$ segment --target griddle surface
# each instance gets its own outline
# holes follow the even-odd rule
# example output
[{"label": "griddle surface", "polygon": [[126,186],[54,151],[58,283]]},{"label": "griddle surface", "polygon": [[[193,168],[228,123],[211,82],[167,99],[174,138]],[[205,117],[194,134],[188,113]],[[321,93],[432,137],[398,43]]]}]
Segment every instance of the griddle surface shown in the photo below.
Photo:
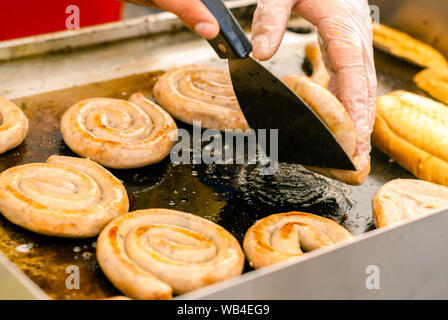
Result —
[{"label": "griddle surface", "polygon": [[[174,165],[167,159],[156,165],[130,170],[111,170],[124,183],[130,198],[131,210],[150,208],[169,208],[193,213],[217,222],[242,241],[245,231],[258,219],[270,214],[293,210],[300,210],[322,215],[336,220],[356,235],[374,228],[370,206],[371,198],[381,185],[394,178],[408,178],[412,176],[375,148],[372,153],[372,174],[362,187],[351,187],[310,173],[298,165],[280,164],[279,170],[275,176],[260,177],[256,166],[238,165]],[[34,234],[12,224],[0,215],[0,250],[54,299],[96,299],[118,294],[100,270],[95,257],[96,238],[81,240],[56,238]],[[52,154],[77,156],[63,143],[59,128],[59,122],[65,110],[79,100],[92,97],[110,97],[126,99],[133,93],[139,91],[151,98],[152,87],[161,72],[154,72],[32,96],[13,101],[24,110],[30,121],[30,130],[24,144],[0,156],[0,172],[10,167],[32,162],[44,162]],[[412,83],[412,77],[419,69],[377,51],[376,56],[380,95],[396,89],[405,89],[420,93]],[[66,288],[66,267],[73,264],[80,268],[81,290],[70,290]],[[191,130],[190,126],[178,122],[179,127]],[[251,270],[246,264],[245,271]]]}]

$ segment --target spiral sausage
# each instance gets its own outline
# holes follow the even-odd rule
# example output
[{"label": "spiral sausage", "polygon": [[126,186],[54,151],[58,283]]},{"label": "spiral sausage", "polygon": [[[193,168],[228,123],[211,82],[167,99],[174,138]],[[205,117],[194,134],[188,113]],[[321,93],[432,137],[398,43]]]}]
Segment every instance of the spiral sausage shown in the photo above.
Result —
[{"label": "spiral sausage", "polygon": [[300,212],[290,212],[271,215],[256,222],[246,233],[243,244],[246,255],[252,266],[256,268],[260,268],[286,260],[292,257],[303,255],[305,250],[305,252],[314,250],[320,248],[327,247],[344,240],[352,239],[352,235],[345,229],[334,221],[318,216],[312,214]]},{"label": "spiral sausage", "polygon": [[13,103],[7,100],[0,96],[0,154],[5,152],[21,144],[25,138],[27,134],[28,130],[28,120],[22,110]]},{"label": "spiral sausage", "polygon": [[90,237],[98,234],[108,222],[119,215],[128,211],[129,202],[125,188],[110,172],[92,161],[85,159],[53,155],[47,159],[47,163],[32,163],[11,168],[0,174],[0,212],[11,222],[29,230],[39,233],[54,236],[80,238]]},{"label": "spiral sausage", "polygon": [[375,223],[378,228],[383,227],[429,213],[437,209],[448,207],[448,189],[447,187],[429,182],[411,179],[396,179],[387,183],[380,188],[374,197],[372,203]]},{"label": "spiral sausage", "polygon": [[221,130],[230,129],[240,129],[245,130],[249,128],[235,96],[229,75],[227,72],[204,65],[195,64],[171,69],[160,78],[154,87],[154,94],[159,104],[165,108],[173,117],[181,121],[191,124],[195,121],[201,121],[201,127]]},{"label": "spiral sausage", "polygon": [[167,209],[149,209],[131,212],[115,219],[102,231],[98,239],[97,252],[98,261],[103,271],[116,287],[129,297],[139,299],[166,299],[171,298],[172,292],[183,293],[238,275],[243,271],[244,256],[237,240],[223,228],[212,222],[191,214]]},{"label": "spiral sausage", "polygon": [[158,106],[145,98],[143,94],[137,93],[130,97],[129,102],[124,100],[104,98],[96,98],[84,100],[79,102],[67,110],[61,121],[61,129],[64,141],[75,152],[83,157],[87,157],[107,167],[114,168],[136,168],[159,162],[168,155],[174,143],[177,132],[177,127],[171,116]]},{"label": "spiral sausage", "polygon": [[356,132],[353,122],[344,107],[334,95],[326,89],[312,81],[305,75],[288,75],[283,77],[282,81],[303,99],[304,99],[331,131],[342,147],[351,158],[357,169],[356,171],[314,167],[306,167],[312,171],[327,176],[352,185],[360,185],[364,183],[370,172],[370,159],[355,155],[357,139]]}]

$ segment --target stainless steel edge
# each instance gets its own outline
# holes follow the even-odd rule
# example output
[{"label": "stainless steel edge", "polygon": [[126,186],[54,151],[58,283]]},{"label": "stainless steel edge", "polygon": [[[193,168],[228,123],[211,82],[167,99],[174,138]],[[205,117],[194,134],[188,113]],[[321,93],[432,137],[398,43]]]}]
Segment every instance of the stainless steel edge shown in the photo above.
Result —
[{"label": "stainless steel edge", "polygon": [[[373,231],[357,236],[353,242],[338,245],[332,248],[315,251],[278,265],[247,273],[240,277],[177,297],[177,299],[270,299],[311,299],[324,298],[345,299],[448,298],[447,262],[448,258],[446,225],[448,225],[448,210],[424,217],[392,227]],[[13,98],[95,81],[166,67],[174,60],[184,64],[208,59],[214,55],[207,46],[190,34],[184,33],[171,39],[153,40],[129,40],[124,44],[117,44],[110,47],[98,46],[65,55],[57,54],[43,58],[32,57],[0,64],[1,94]],[[48,299],[47,295],[6,258],[0,255],[0,299]],[[399,8],[404,8],[413,3],[418,6],[424,3],[428,8],[423,12],[429,12],[432,4],[437,3],[436,11],[444,7],[445,1],[420,1],[416,0],[402,1],[379,1],[372,1],[381,5],[382,21],[418,36],[410,31],[424,22],[412,24],[413,17],[396,19],[400,15]],[[21,48],[44,53],[45,41],[38,37],[28,38],[29,44],[16,42],[16,49],[0,42],[0,53]],[[380,267],[380,289],[367,289],[365,285],[367,277],[366,268],[371,265]],[[299,53],[305,41],[315,40],[315,35],[306,36],[298,44],[292,35],[287,34],[284,42],[292,45],[291,52]],[[299,67],[298,58],[290,53],[283,55],[280,51],[278,59],[290,66],[289,72],[294,72]],[[71,46],[78,47],[78,31],[69,31],[73,36]],[[437,26],[427,34],[442,36],[446,33]],[[167,48],[167,41],[173,43],[179,41],[177,48]],[[124,35],[122,39],[135,36],[120,30]],[[446,38],[438,46],[441,50],[447,43]],[[444,18],[432,25],[448,23]],[[30,55],[29,51],[22,55],[18,51],[16,57]],[[194,54],[184,56],[188,49]],[[206,60],[219,65],[220,61]],[[65,41],[63,37],[53,42]],[[407,21],[411,24],[407,27],[403,21]],[[440,15],[433,11],[433,17]],[[146,54],[151,50],[151,55]]]},{"label": "stainless steel edge", "polygon": [[10,40],[0,42],[0,60],[8,60],[25,57],[38,54],[82,47],[150,34],[158,32],[168,31],[173,29],[182,27],[182,23],[172,14],[166,12],[132,19],[83,28],[78,30],[69,30],[45,34]]},{"label": "stainless steel edge", "polygon": [[[448,236],[446,229],[448,222],[448,210],[446,209],[427,216],[420,217],[397,225],[375,230],[358,236],[352,241],[339,244],[331,248],[314,251],[300,257],[291,259],[283,263],[244,274],[238,278],[224,282],[177,297],[177,299],[228,299],[232,300],[247,299],[301,299],[305,300],[320,299],[448,299],[448,252],[447,248]],[[378,280],[379,288],[371,287],[373,276]]]},{"label": "stainless steel edge", "polygon": [[[82,47],[142,36],[156,33],[177,30],[183,28],[183,23],[173,14],[167,12],[164,12],[131,19],[88,27],[77,30],[70,30],[4,41],[0,41],[0,61],[14,59],[38,54]],[[257,0],[237,0],[225,3],[231,9],[240,8],[255,4]]]},{"label": "stainless steel edge", "polygon": [[1,281],[0,300],[47,300],[51,298],[27,276],[1,253],[0,254],[0,277]]}]

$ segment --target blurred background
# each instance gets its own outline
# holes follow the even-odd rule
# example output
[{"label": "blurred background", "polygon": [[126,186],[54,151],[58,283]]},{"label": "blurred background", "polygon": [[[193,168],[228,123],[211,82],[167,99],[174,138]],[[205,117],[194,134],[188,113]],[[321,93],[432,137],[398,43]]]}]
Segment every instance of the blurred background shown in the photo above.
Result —
[{"label": "blurred background", "polygon": [[127,19],[141,16],[149,14],[156,12],[158,12],[159,11],[151,8],[146,8],[142,6],[132,4],[128,3],[125,3],[123,7],[122,13],[122,17],[123,19]]},{"label": "blurred background", "polygon": [[122,19],[129,19],[149,14],[158,11],[153,9],[126,3],[116,0],[41,0],[37,1],[23,0],[0,0],[0,40],[6,40],[52,32],[66,30],[66,21],[70,14],[66,12],[66,8],[71,5],[75,5],[79,7],[80,17],[80,27],[84,27],[103,23],[116,21]]}]

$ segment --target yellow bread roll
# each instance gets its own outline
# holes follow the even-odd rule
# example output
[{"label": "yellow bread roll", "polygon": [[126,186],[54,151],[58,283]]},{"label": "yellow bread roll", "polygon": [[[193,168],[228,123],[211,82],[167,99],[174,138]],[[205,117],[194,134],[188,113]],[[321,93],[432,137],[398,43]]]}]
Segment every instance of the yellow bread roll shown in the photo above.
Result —
[{"label": "yellow bread roll", "polygon": [[404,91],[396,91],[390,94],[377,98],[377,112],[372,139],[376,146],[400,165],[411,172],[420,179],[448,186],[448,108],[444,105],[428,98]]},{"label": "yellow bread roll", "polygon": [[418,73],[414,78],[414,81],[420,89],[425,91],[429,94],[434,98],[448,105],[448,68],[444,69],[438,69],[428,68]]},{"label": "yellow bread roll", "polygon": [[448,206],[448,188],[443,186],[428,182],[419,180],[407,179],[397,179],[389,182],[380,188],[374,197],[372,203],[375,224],[379,228],[432,212],[436,209],[440,209]]},{"label": "yellow bread roll", "polygon": [[423,67],[447,67],[448,63],[444,56],[434,48],[412,37],[405,33],[381,24],[375,24],[373,30],[373,42],[375,47],[381,50],[403,59],[416,65]]},{"label": "yellow bread roll", "polygon": [[355,127],[349,115],[346,111],[344,107],[339,101],[331,92],[314,82],[308,77],[301,75],[289,75],[282,78],[283,82],[307,102],[308,105],[313,109],[332,132],[348,155],[353,158],[353,161],[358,170],[354,171],[324,168],[310,167],[306,167],[309,169],[320,174],[336,179],[349,184],[358,185],[362,184],[367,178],[370,171],[370,164],[367,159],[360,158],[354,156],[357,142]]}]

